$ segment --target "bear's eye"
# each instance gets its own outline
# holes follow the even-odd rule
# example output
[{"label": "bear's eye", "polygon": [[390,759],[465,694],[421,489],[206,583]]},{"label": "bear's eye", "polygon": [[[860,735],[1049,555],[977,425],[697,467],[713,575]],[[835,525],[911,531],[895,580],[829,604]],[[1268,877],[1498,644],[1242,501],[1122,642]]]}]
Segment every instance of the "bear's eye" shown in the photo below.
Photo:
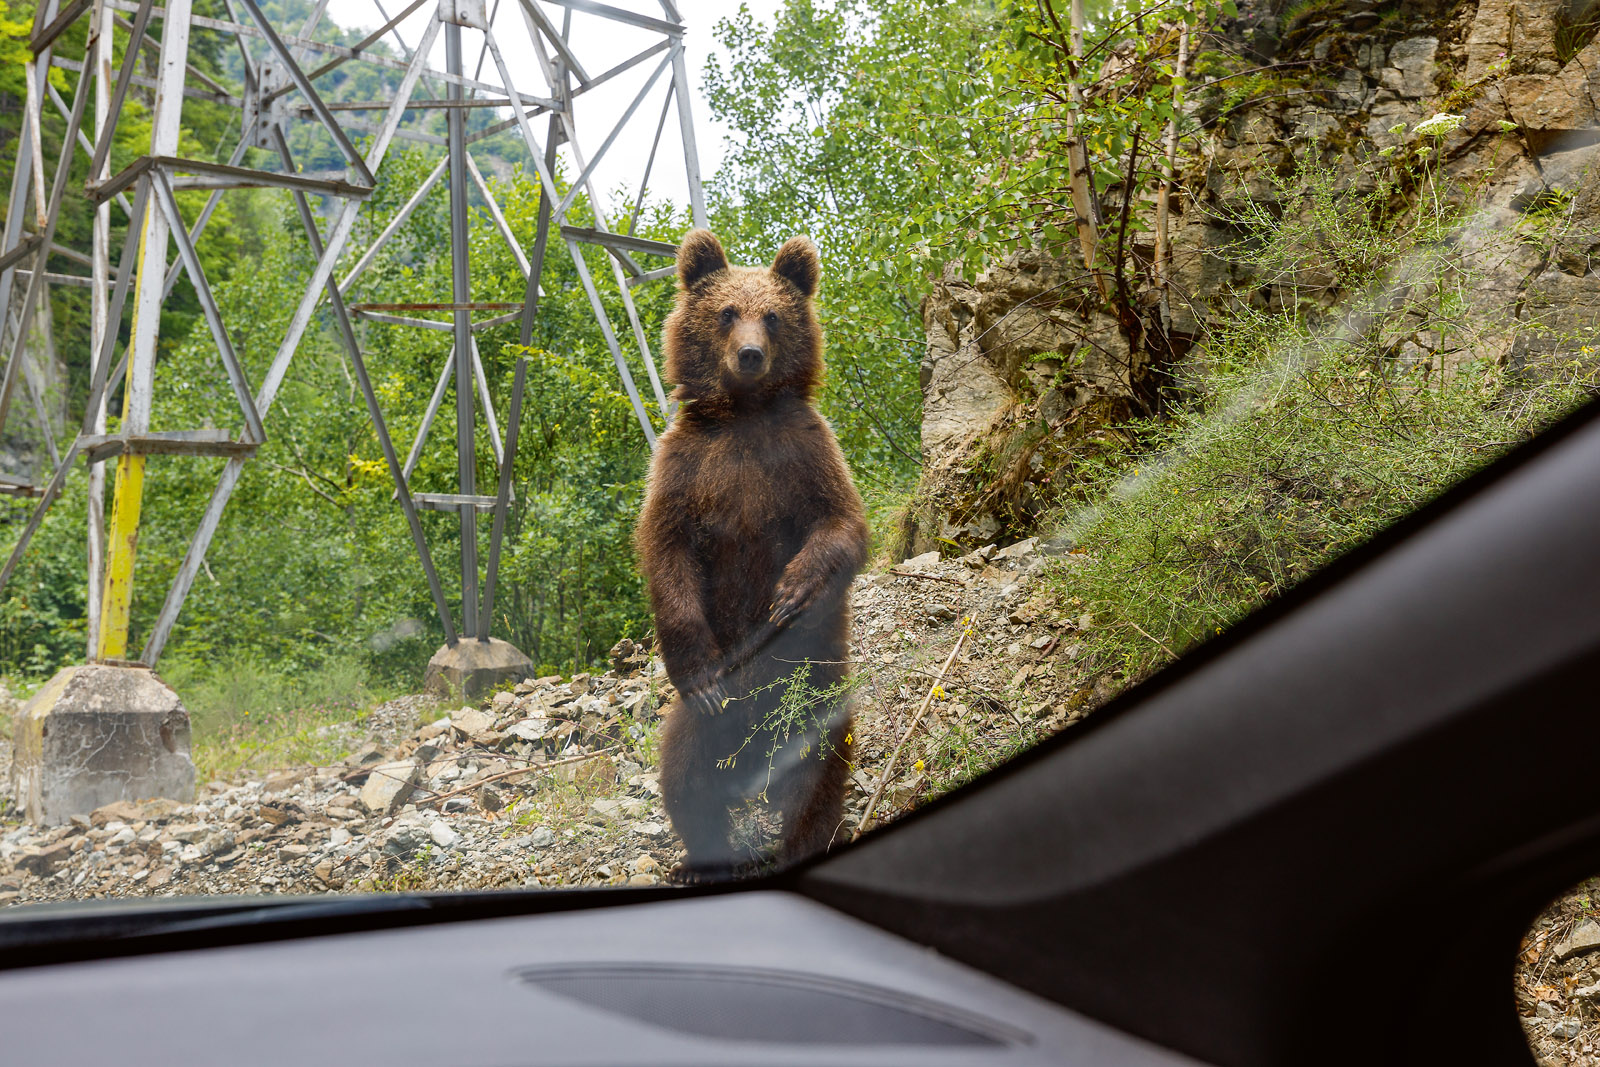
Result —
[{"label": "bear's eye", "polygon": [[763,321],[767,331],[775,331],[778,327],[780,323],[779,316],[774,312],[767,312],[764,317]]},{"label": "bear's eye", "polygon": [[725,327],[731,326],[737,317],[737,312],[733,307],[724,308],[720,315],[720,319],[721,325]]}]

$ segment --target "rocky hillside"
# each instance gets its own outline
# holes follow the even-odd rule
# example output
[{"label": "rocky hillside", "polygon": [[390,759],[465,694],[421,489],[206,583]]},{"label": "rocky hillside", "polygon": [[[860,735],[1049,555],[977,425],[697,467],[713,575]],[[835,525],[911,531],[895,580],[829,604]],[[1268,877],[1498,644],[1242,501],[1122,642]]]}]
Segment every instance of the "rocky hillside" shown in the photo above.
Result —
[{"label": "rocky hillside", "polygon": [[[1378,351],[1444,382],[1469,361],[1487,362],[1510,380],[1528,377],[1537,363],[1593,364],[1600,315],[1600,91],[1600,23],[1591,6],[1544,0],[1376,4],[1371,0],[1315,0],[1291,5],[1241,4],[1241,18],[1227,30],[1252,81],[1194,91],[1188,105],[1201,130],[1186,158],[1174,210],[1174,264],[1181,297],[1172,303],[1175,334],[1197,342],[1228,303],[1266,309],[1310,301],[1321,308],[1335,330],[1352,328],[1335,311],[1353,296],[1324,271],[1273,275],[1240,253],[1258,222],[1293,211],[1284,194],[1310,172],[1347,196],[1388,190],[1396,228],[1410,227],[1439,194],[1462,221],[1431,253],[1460,285],[1460,315],[1453,337],[1422,316],[1395,315],[1353,324]],[[1049,531],[1059,515],[1072,463],[1119,439],[1119,427],[1134,415],[1126,339],[1093,298],[1079,260],[1027,248],[973,273],[953,263],[922,304],[928,348],[922,370],[924,471],[904,532],[912,550],[1008,539]],[[1515,1001],[1540,1065],[1600,1064],[1600,880],[1590,880],[1555,902],[1530,931],[1517,962]],[[1403,298],[1408,283],[1402,266],[1389,281]]]},{"label": "rocky hillside", "polygon": [[[1549,0],[1376,5],[1370,0],[1312,0],[1291,5],[1241,4],[1241,18],[1226,28],[1239,66],[1256,70],[1249,78],[1197,84],[1188,101],[1200,133],[1189,144],[1174,205],[1173,260],[1178,298],[1171,303],[1171,330],[1183,343],[1198,342],[1218,309],[1232,300],[1267,307],[1312,300],[1329,309],[1352,296],[1325,277],[1269,275],[1239,251],[1259,221],[1282,214],[1285,191],[1308,171],[1355,195],[1393,184],[1397,227],[1439,190],[1472,208],[1451,249],[1479,320],[1473,345],[1452,347],[1423,321],[1384,342],[1446,375],[1463,360],[1486,357],[1513,367],[1531,352],[1589,354],[1583,344],[1600,320],[1600,275],[1593,268],[1600,241],[1600,138],[1594,133],[1600,106],[1598,22],[1585,7]],[[1079,261],[1028,248],[972,274],[952,263],[921,306],[928,345],[922,370],[924,474],[908,520],[907,544],[920,551],[949,540],[969,546],[1032,534],[1061,498],[1064,466],[1133,414],[1128,345],[1114,320],[1099,309]],[[1438,138],[1417,132],[1422,123],[1439,114],[1458,116]],[[1548,244],[1529,237],[1557,226],[1561,233]]]},{"label": "rocky hillside", "polygon": [[[673,693],[658,662],[624,641],[604,674],[527,681],[474,707],[441,709],[422,696],[393,701],[340,728],[350,755],[335,766],[286,766],[251,780],[209,783],[192,806],[162,800],[115,804],[43,833],[13,819],[0,834],[0,903],[105,897],[655,883],[682,858],[660,803],[654,769],[656,720]],[[1073,633],[1088,621],[1044,622],[1037,579],[1045,557],[1034,541],[942,561],[932,554],[859,578],[853,596],[857,630],[857,762],[843,833],[855,833],[872,797],[883,787],[873,821],[892,815],[983,770],[1039,737],[1081,719],[1097,695],[1079,684]],[[754,808],[742,828],[756,870],[774,825]],[[907,743],[886,784],[882,773],[902,739]],[[958,640],[962,647],[947,671],[940,671]]]}]

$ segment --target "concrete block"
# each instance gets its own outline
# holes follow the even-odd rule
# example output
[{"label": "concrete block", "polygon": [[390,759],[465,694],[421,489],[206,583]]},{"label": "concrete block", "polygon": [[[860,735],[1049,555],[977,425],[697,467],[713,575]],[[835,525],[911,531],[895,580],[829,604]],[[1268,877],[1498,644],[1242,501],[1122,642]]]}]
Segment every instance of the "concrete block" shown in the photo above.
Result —
[{"label": "concrete block", "polygon": [[134,801],[157,797],[193,802],[196,772],[191,759],[190,719],[177,694],[148,669],[93,664],[63,668],[15,714],[12,789],[30,823],[54,826],[118,801]]},{"label": "concrete block", "polygon": [[499,639],[478,640],[466,637],[453,646],[447,645],[438,650],[429,662],[425,675],[424,686],[427,691],[448,699],[472,700],[496,686],[534,677],[532,661],[512,645]]}]

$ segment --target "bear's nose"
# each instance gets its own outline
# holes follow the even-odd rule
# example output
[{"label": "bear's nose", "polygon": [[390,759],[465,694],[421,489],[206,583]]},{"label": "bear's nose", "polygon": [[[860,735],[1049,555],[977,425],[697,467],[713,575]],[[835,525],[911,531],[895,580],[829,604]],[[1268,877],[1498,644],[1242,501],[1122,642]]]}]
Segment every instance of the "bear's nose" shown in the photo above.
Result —
[{"label": "bear's nose", "polygon": [[764,362],[764,351],[761,347],[754,345],[745,345],[740,347],[738,351],[739,365],[741,372],[752,373],[762,370]]}]

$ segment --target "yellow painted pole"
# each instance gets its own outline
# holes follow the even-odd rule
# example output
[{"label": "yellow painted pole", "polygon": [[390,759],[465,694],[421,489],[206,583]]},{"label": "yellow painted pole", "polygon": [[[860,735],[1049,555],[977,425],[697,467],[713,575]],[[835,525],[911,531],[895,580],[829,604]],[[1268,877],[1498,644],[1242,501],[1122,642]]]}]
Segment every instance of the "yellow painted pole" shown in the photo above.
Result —
[{"label": "yellow painted pole", "polygon": [[[115,478],[99,636],[96,659],[101,661],[126,659],[136,547],[140,517],[145,456],[123,453],[119,458]],[[126,431],[130,403],[134,390],[135,361],[130,353],[125,379],[122,419]],[[153,204],[147,211],[140,237],[139,263],[141,275],[145,267],[144,251],[155,209]],[[130,348],[139,334],[139,307],[136,302],[130,333]],[[140,279],[136,276],[134,289],[138,293]]]},{"label": "yellow painted pole", "polygon": [[[142,177],[147,205],[140,230],[135,291],[120,432],[130,435],[148,435],[152,413],[153,385],[169,236],[168,222],[149,187],[151,175]],[[126,452],[119,456],[114,488],[97,660],[119,660],[127,658],[132,590],[146,457]],[[160,157],[176,154],[180,139],[180,120],[192,0],[167,0],[151,128],[150,155]]]},{"label": "yellow painted pole", "polygon": [[142,488],[145,459],[143,455],[123,454],[119,459],[115,481],[107,567],[99,635],[100,641],[97,659],[101,661],[126,658],[135,554],[142,501]]}]

